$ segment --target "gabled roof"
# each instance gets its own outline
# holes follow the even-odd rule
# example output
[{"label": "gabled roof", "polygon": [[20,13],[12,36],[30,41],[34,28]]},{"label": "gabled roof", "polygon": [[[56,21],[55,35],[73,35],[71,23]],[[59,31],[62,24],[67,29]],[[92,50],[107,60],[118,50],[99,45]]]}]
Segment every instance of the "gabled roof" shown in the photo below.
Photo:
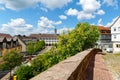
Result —
[{"label": "gabled roof", "polygon": [[118,17],[113,23],[110,27],[111,27],[117,22],[120,17],[119,15]]},{"label": "gabled roof", "polygon": [[101,30],[111,30],[110,27],[98,26],[98,29]]},{"label": "gabled roof", "polygon": [[98,26],[97,26],[101,34],[111,34],[111,28],[110,27]]},{"label": "gabled roof", "polygon": [[3,42],[4,38],[8,41],[11,41],[12,40],[12,36],[9,34],[0,33],[0,42]]},{"label": "gabled roof", "polygon": [[35,37],[31,37],[27,36],[23,35],[25,36],[17,35],[13,38],[21,39],[20,40],[26,45],[27,45],[29,41],[35,42],[39,40]]},{"label": "gabled roof", "polygon": [[2,37],[11,38],[13,37],[9,34],[0,33],[0,39]]},{"label": "gabled roof", "polygon": [[2,42],[7,41],[5,37],[0,37],[0,42]]}]

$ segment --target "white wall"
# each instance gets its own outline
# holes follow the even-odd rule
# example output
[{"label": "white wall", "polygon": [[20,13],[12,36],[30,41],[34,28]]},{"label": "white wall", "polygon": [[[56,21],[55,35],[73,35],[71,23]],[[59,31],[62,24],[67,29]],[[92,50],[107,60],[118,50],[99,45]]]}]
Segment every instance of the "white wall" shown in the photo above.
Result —
[{"label": "white wall", "polygon": [[[111,36],[112,40],[113,41],[119,41],[120,43],[120,34],[112,34],[112,38]],[[115,36],[116,36],[116,37],[115,38]]]},{"label": "white wall", "polygon": [[114,43],[113,44],[113,53],[117,53],[120,52],[120,47],[118,49],[116,45],[119,44],[120,45],[120,43],[116,43],[118,42]]},{"label": "white wall", "polygon": [[[111,34],[116,33],[120,33],[120,29],[117,28],[120,27],[120,18],[115,22],[116,23],[112,25],[111,28]],[[116,31],[113,30],[116,28]]]}]

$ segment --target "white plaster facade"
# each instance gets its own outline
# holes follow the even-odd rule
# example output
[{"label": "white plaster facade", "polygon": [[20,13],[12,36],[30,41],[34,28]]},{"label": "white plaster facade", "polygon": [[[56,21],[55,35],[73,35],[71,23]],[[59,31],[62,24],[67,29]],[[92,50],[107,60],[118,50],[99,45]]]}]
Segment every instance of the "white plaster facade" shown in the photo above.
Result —
[{"label": "white plaster facade", "polygon": [[120,52],[120,15],[112,25],[111,28],[111,38],[113,45],[113,53],[117,53]]}]

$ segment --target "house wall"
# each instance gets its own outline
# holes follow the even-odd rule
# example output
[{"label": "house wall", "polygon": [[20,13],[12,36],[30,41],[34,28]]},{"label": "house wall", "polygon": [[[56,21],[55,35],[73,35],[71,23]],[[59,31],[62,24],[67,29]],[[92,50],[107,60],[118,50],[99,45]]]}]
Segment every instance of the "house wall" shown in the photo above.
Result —
[{"label": "house wall", "polygon": [[113,45],[113,53],[119,53],[120,51],[120,42],[114,42]]},{"label": "house wall", "polygon": [[19,43],[22,47],[22,52],[26,52],[27,48],[27,47],[24,42],[19,39],[18,40]]},{"label": "house wall", "polygon": [[44,37],[46,38],[41,38],[38,40],[44,40],[46,45],[50,45],[54,44],[58,42],[58,38],[54,38]]},{"label": "house wall", "polygon": [[119,34],[113,33],[112,34],[112,41],[115,42],[115,41],[120,42],[120,32]]},{"label": "house wall", "polygon": [[111,30],[111,37],[113,44],[113,53],[116,53],[120,52],[120,18],[118,18],[116,22],[112,25]]},{"label": "house wall", "polygon": [[106,50],[108,48],[112,48],[111,35],[112,34],[101,34],[98,42],[98,48],[103,49],[101,50]]}]

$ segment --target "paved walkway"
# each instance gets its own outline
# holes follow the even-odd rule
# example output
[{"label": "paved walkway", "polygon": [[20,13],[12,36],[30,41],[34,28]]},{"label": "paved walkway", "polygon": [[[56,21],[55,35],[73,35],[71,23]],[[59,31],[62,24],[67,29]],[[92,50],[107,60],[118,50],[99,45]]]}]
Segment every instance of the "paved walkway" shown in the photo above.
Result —
[{"label": "paved walkway", "polygon": [[104,63],[104,61],[102,57],[102,54],[96,54],[95,58],[92,59],[89,66],[88,67],[87,71],[86,72],[86,80],[113,80],[112,76],[108,69],[107,68],[107,67]]}]

